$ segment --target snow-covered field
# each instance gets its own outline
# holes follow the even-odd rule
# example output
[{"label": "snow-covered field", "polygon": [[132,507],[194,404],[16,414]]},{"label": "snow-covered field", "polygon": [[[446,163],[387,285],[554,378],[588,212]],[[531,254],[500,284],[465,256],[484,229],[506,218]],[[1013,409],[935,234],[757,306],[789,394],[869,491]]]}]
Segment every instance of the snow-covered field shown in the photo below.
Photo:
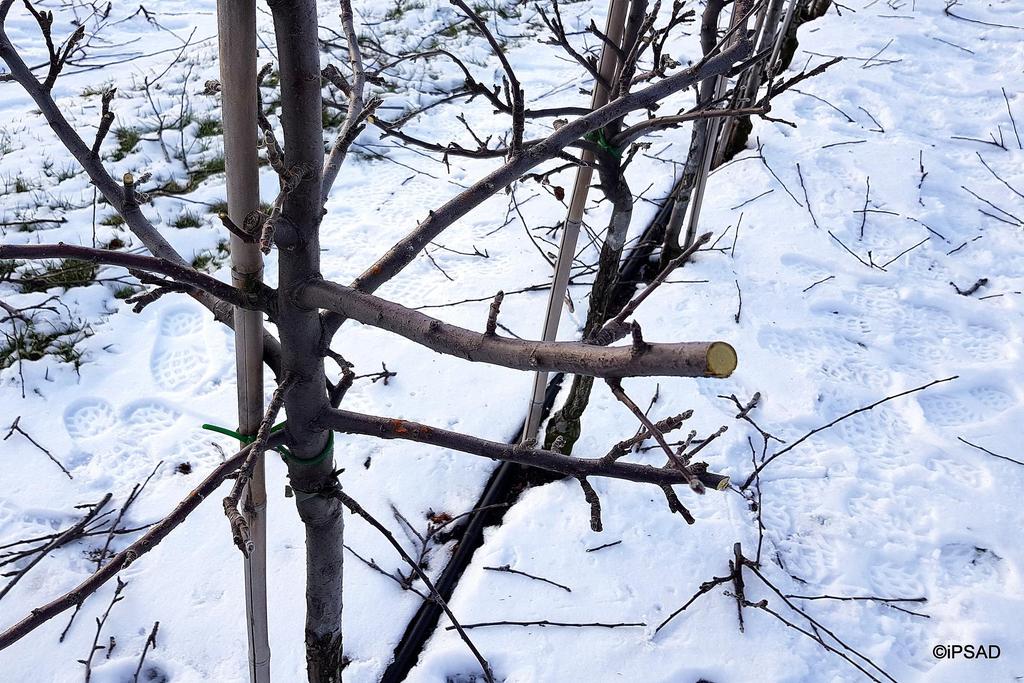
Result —
[{"label": "snow-covered field", "polygon": [[[786,594],[928,599],[899,609],[876,601],[793,601],[897,681],[1012,681],[1024,678],[1023,466],[985,454],[964,440],[1021,461],[1024,258],[1024,150],[1024,6],[1013,0],[962,3],[946,15],[942,0],[855,1],[802,28],[794,68],[842,55],[850,58],[774,101],[773,115],[797,126],[755,120],[753,137],[761,146],[711,175],[701,222],[726,248],[700,254],[636,314],[650,341],[726,339],[738,350],[739,368],[729,380],[635,379],[625,386],[658,419],[693,408],[690,426],[702,435],[730,427],[702,456],[738,484],[752,471],[750,437],[760,458],[761,437],[721,395],[763,395],[751,418],[788,443],[858,407],[938,379],[958,377],[839,422],[781,456],[762,472],[763,575]],[[594,479],[603,504],[605,532],[594,534],[578,483],[566,480],[529,490],[487,537],[450,603],[460,621],[643,622],[645,626],[612,629],[508,626],[474,629],[471,637],[504,681],[808,682],[868,680],[858,669],[763,611],[747,609],[741,634],[730,586],[713,589],[655,635],[654,629],[709,579],[727,574],[735,541],[751,557],[758,545],[758,518],[736,491],[685,497],[696,525],[669,513],[657,488]],[[137,527],[164,516],[220,459],[232,441],[200,430],[201,423],[235,424],[232,334],[187,297],[166,296],[136,315],[116,297],[124,271],[106,268],[93,286],[24,295],[0,284],[2,301],[21,308],[60,293],[61,316],[89,323],[80,368],[50,356],[0,372],[0,427],[18,423],[70,471],[72,480],[18,431],[2,443],[0,545],[66,528],[109,491],[116,507],[157,468],[124,522]],[[98,86],[117,85],[115,127],[149,129],[191,107],[194,124],[164,134],[166,153],[151,132],[108,166],[113,173],[152,171],[155,183],[186,176],[175,150],[188,147],[193,171],[218,157],[220,137],[199,137],[201,119],[216,116],[217,100],[198,94],[217,75],[214,2],[163,0],[143,12],[117,7],[85,64],[68,68],[54,91],[72,123],[90,141],[99,115]],[[158,643],[145,660],[171,682],[248,680],[241,566],[218,501],[207,501],[157,548],[120,574],[128,584],[103,629],[117,647],[95,655],[92,681],[129,681],[154,621],[160,621]],[[491,295],[547,282],[551,271],[525,231],[561,221],[565,207],[537,184],[528,181],[515,190],[523,220],[502,193],[444,233],[430,249],[378,294],[469,328],[482,329]],[[344,402],[351,409],[411,419],[496,440],[510,439],[525,413],[531,377],[511,370],[464,363],[372,328],[349,322],[334,345],[362,373],[398,371],[388,383],[359,380]],[[347,283],[438,205],[497,163],[439,158],[401,149],[370,127],[337,182],[323,230],[324,276]],[[106,243],[116,237],[138,247],[93,201],[92,189],[17,84],[0,82],[0,216],[7,243]],[[457,514],[472,508],[494,462],[419,445],[345,436],[336,445],[343,486],[413,547],[390,507],[425,529],[430,512]],[[284,497],[284,465],[268,460],[271,645],[275,680],[303,680],[303,535],[292,501]],[[420,600],[350,555],[345,570],[346,681],[376,681]],[[0,680],[77,681],[114,585],[87,600],[63,641],[67,613],[0,653]],[[213,175],[184,197],[159,197],[145,211],[185,256],[214,255],[226,234],[205,205],[224,199],[223,176]],[[0,600],[1,629],[94,572],[101,535],[51,553]],[[523,35],[508,53],[532,103],[584,105],[579,70],[519,26],[498,20],[502,35]],[[383,32],[390,3],[356,2],[364,29],[401,50],[441,31],[455,16],[446,2],[418,2]],[[650,201],[664,197],[689,139],[686,128],[659,136],[628,170],[632,191]],[[636,420],[602,387],[597,387],[574,452],[595,457],[636,431]],[[408,681],[469,681],[478,664],[444,619]],[[459,111],[486,133],[504,130],[484,103],[435,108],[415,126],[441,140],[466,138]],[[507,295],[500,319],[515,335],[538,337],[546,291]],[[346,522],[346,544],[388,570],[405,568],[391,547],[360,519]],[[46,59],[34,20],[16,4],[7,31],[32,65]],[[485,83],[501,68],[482,40],[455,37]],[[935,645],[999,645],[998,660],[936,659]],[[759,581],[748,577],[746,594],[806,629],[808,624]],[[585,287],[573,287],[559,338],[577,337],[586,308]],[[451,65],[415,63],[408,76],[446,85],[459,79]],[[605,11],[601,0],[587,0],[562,9],[577,31]],[[90,10],[50,2],[60,36]],[[571,591],[483,568],[505,565],[567,585]],[[273,58],[269,15],[263,12],[261,61]],[[633,216],[637,232],[657,208],[641,199]],[[587,223],[599,229],[608,209],[591,201]],[[682,62],[696,54],[693,36],[672,49]],[[439,573],[451,547],[432,553],[429,571]],[[337,28],[336,10],[322,4],[324,26]],[[263,198],[272,199],[277,180],[268,169]],[[60,219],[25,230],[7,222]],[[143,85],[169,68],[147,98]],[[384,105],[399,105],[416,95],[395,94]],[[552,178],[568,188],[571,173]]]}]

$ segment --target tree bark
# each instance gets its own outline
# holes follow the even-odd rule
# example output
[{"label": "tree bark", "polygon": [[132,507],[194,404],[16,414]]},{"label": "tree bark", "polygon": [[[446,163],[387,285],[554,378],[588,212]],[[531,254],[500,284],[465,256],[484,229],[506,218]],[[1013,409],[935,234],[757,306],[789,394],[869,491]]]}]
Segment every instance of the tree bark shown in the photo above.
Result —
[{"label": "tree bark", "polygon": [[727,477],[702,471],[694,471],[688,474],[670,464],[663,467],[603,458],[581,458],[523,445],[496,442],[407,420],[370,415],[337,409],[330,409],[320,416],[321,423],[343,433],[368,435],[381,439],[397,439],[432,445],[441,448],[543,469],[560,474],[577,478],[594,477],[605,477],[640,483],[675,485],[686,483],[688,477],[696,476],[704,486],[719,490]]},{"label": "tree bark", "polygon": [[[619,288],[619,267],[627,233],[631,220],[633,205],[633,198],[619,159],[604,152],[597,161],[602,190],[612,205],[612,212],[599,258],[598,269],[591,289],[587,319],[583,331],[583,339],[588,340],[599,330],[606,321],[617,313],[616,301]],[[575,374],[568,396],[562,407],[552,415],[546,430],[545,445],[550,448],[558,437],[562,437],[564,443],[563,452],[570,453],[581,432],[581,418],[588,404],[593,384],[593,376],[588,374]],[[616,133],[619,126],[615,124]]]},{"label": "tree bark", "polygon": [[282,102],[281,120],[284,136],[284,163],[288,173],[302,173],[302,179],[285,197],[275,235],[280,262],[278,323],[282,342],[282,372],[295,381],[285,400],[287,440],[294,457],[288,460],[288,473],[306,533],[306,646],[307,672],[310,683],[340,683],[342,664],[342,629],[343,505],[330,493],[338,487],[332,453],[322,456],[329,445],[329,432],[314,422],[317,415],[329,408],[324,363],[320,351],[321,326],[318,312],[298,305],[292,294],[304,282],[321,279],[319,256],[319,227],[322,214],[321,191],[324,152],[317,13],[315,0],[277,0],[271,3],[279,61]]}]

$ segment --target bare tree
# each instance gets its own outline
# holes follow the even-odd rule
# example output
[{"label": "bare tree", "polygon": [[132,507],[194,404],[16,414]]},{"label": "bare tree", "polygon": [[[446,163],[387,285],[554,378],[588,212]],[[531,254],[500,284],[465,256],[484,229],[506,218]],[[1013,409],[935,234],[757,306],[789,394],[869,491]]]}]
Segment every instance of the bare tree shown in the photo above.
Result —
[{"label": "bare tree", "polygon": [[[434,210],[348,286],[323,279],[320,268],[320,228],[331,187],[360,131],[370,122],[409,144],[425,143],[374,117],[378,101],[370,90],[383,69],[367,73],[349,0],[340,0],[348,59],[347,75],[333,65],[321,69],[316,0],[269,0],[276,37],[281,94],[280,139],[265,115],[259,121],[269,162],[278,175],[281,187],[269,210],[249,214],[240,226],[228,219],[228,229],[242,242],[259,243],[265,253],[276,250],[280,278],[276,289],[252,281],[243,289],[193,269],[169,244],[145,215],[144,179],[128,174],[116,181],[104,167],[100,153],[110,123],[102,125],[91,144],[82,139],[54,101],[51,91],[70,50],[82,39],[78,31],[51,52],[46,79],[39,81],[2,28],[15,1],[1,0],[0,5],[0,58],[99,192],[152,254],[147,256],[59,244],[0,246],[0,259],[75,259],[124,268],[154,286],[148,301],[170,292],[186,293],[208,308],[220,322],[232,326],[236,309],[259,312],[275,325],[280,339],[264,332],[264,361],[278,379],[278,389],[254,442],[227,460],[169,514],[75,589],[36,609],[0,635],[0,650],[81,601],[162,540],[228,477],[235,476],[238,489],[267,450],[285,446],[288,475],[306,535],[306,652],[309,681],[340,681],[342,665],[342,609],[343,509],[361,510],[341,489],[333,453],[334,432],[415,441],[497,460],[527,464],[578,479],[591,510],[592,527],[600,529],[600,503],[588,477],[617,478],[660,487],[681,507],[671,487],[682,483],[698,495],[729,481],[708,471],[706,465],[668,447],[662,433],[679,427],[678,422],[649,423],[623,390],[620,379],[638,376],[726,377],[737,366],[735,350],[721,341],[651,343],[627,317],[664,278],[657,279],[617,316],[595,315],[585,342],[539,342],[497,335],[498,301],[482,332],[457,327],[373,295],[378,288],[401,273],[432,241],[486,200],[551,162],[578,164],[566,150],[583,147],[598,152],[598,171],[615,207],[607,249],[621,250],[620,223],[629,211],[628,187],[620,189],[619,156],[601,151],[624,148],[644,135],[691,120],[734,115],[734,111],[707,102],[669,117],[653,113],[667,96],[746,67],[753,47],[744,30],[732,32],[689,68],[680,68],[661,54],[671,26],[657,30],[658,2],[648,13],[643,2],[631,16],[631,42],[623,44],[621,64],[608,103],[595,109],[528,110],[521,84],[499,45],[475,11],[458,0],[454,3],[493,46],[506,73],[504,87],[481,85],[455,54],[434,51],[464,66],[466,97],[482,96],[510,121],[509,133],[497,148],[481,140],[478,149],[424,142],[440,153],[502,159],[498,167]],[[668,459],[663,468],[623,461],[625,450],[617,447],[603,457],[579,458],[527,444],[513,446],[403,420],[354,412],[340,408],[353,377],[343,359],[330,349],[331,340],[349,318],[389,331],[443,354],[526,371],[545,370],[607,380],[615,396],[644,423],[645,432],[664,445]],[[347,100],[346,121],[324,157],[323,83],[331,83]],[[225,504],[233,535],[243,553],[253,546],[233,504]],[[541,138],[527,137],[527,123],[535,118],[569,117]],[[52,16],[26,2],[48,45],[56,45]],[[329,382],[324,359],[336,360],[344,369],[339,383]],[[288,413],[284,429],[272,432],[269,426],[281,406]],[[655,51],[651,70],[641,72],[637,64],[647,48]],[[592,60],[580,54],[580,66],[593,72]],[[626,345],[610,345],[627,336]]]}]

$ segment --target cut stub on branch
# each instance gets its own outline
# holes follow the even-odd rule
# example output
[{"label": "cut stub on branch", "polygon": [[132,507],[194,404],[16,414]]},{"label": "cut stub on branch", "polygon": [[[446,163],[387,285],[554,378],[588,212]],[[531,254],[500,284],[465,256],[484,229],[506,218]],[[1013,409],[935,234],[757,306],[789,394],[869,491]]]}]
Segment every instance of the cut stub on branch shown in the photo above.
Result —
[{"label": "cut stub on branch", "polygon": [[730,344],[720,341],[708,343],[706,351],[705,360],[708,371],[707,376],[719,378],[729,377],[733,373],[737,366],[737,355],[735,350]]}]

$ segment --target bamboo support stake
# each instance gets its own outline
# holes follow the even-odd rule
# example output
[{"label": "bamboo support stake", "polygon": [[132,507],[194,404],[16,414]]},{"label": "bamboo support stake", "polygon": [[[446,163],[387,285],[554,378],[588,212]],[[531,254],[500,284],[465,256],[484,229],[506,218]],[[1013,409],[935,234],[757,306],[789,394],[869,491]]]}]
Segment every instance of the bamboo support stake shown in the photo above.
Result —
[{"label": "bamboo support stake", "polygon": [[[234,225],[243,225],[247,215],[259,206],[259,178],[257,149],[256,44],[256,0],[218,0],[217,10],[228,213]],[[249,527],[254,548],[244,560],[246,610],[251,683],[270,683],[270,655],[266,595],[266,494],[264,464],[260,458],[243,495],[242,509]],[[236,308],[234,314],[239,433],[246,435],[255,435],[263,414],[263,324],[261,312]],[[262,257],[257,244],[244,242],[239,236],[231,234],[232,281],[235,286],[245,289],[262,278]]]},{"label": "bamboo support stake", "polygon": [[772,54],[767,66],[767,72],[770,77],[775,75],[778,68],[778,61],[783,45],[788,34],[796,13],[799,9],[800,5],[805,4],[800,0],[791,0],[774,46]]},{"label": "bamboo support stake", "polygon": [[[549,295],[542,334],[542,341],[552,341],[556,338],[562,309],[562,303],[565,298],[590,185],[593,173],[593,156],[588,150],[581,154],[582,165],[578,167],[560,245],[551,289]],[[548,372],[536,372],[534,378],[532,395],[522,436],[523,442],[534,438],[540,423],[548,376]],[[629,0],[609,0],[604,34],[616,44],[621,44]],[[617,55],[605,44],[602,48],[598,71],[607,83],[613,82],[618,62]],[[592,96],[591,109],[596,109],[608,103],[609,92],[601,83],[595,82]]]},{"label": "bamboo support stake", "polygon": [[[784,36],[784,27],[778,34],[777,31],[783,0],[770,0],[770,2],[761,5],[761,9],[757,13],[757,19],[753,33],[756,43],[755,54],[772,47],[775,54]],[[762,67],[756,66],[749,69],[739,78],[736,88],[737,95],[733,99],[733,106],[742,107],[755,100],[755,96],[761,84]],[[739,118],[730,117],[721,124],[720,143],[716,151],[712,167],[716,167],[724,163],[724,156],[732,143],[738,127]],[[764,65],[770,68],[771,60]]]},{"label": "bamboo support stake", "polygon": [[[721,118],[716,117],[709,120],[708,131],[701,159],[701,166],[694,184],[686,218],[686,226],[684,239],[680,246],[684,250],[696,239],[699,216],[706,186],[716,148],[716,141],[722,122]],[[736,1],[733,6],[730,28],[734,27],[736,23],[741,21],[745,24],[747,20],[746,16],[752,4],[750,0],[744,2]],[[717,77],[713,101],[719,100],[725,95],[728,84],[728,76],[722,75]],[[736,31],[730,41],[730,45],[741,39],[746,27],[742,26]],[[670,218],[670,223],[674,222],[678,217],[674,215]],[[679,206],[677,201],[673,214]]]}]

